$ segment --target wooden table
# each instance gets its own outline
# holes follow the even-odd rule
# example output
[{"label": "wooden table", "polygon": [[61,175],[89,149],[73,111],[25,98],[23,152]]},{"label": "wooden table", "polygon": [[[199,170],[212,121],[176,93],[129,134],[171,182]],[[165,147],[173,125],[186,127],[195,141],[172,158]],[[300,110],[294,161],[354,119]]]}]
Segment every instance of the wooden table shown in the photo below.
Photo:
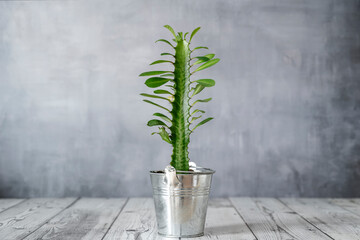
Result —
[{"label": "wooden table", "polygon": [[[108,199],[100,198],[59,198],[57,199],[0,199],[0,240],[7,240],[24,239],[28,240],[39,239],[69,239],[73,240],[84,239],[93,240],[134,239],[166,239],[157,236],[155,215],[152,198]],[[240,240],[265,239],[269,240],[274,239],[299,239],[306,240],[337,239],[341,240],[354,239],[360,240],[360,199],[285,199],[263,198],[224,198],[220,199],[212,199],[209,204],[206,226],[205,236],[196,239],[233,239]]]}]

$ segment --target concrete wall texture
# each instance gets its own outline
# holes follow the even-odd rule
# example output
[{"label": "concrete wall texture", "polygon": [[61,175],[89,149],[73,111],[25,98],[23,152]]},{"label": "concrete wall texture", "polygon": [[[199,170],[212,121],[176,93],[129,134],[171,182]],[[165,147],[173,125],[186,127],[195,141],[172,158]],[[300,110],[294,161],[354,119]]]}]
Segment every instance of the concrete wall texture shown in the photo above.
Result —
[{"label": "concrete wall texture", "polygon": [[[170,34],[162,25],[169,24],[177,31],[190,31],[198,26],[202,27],[194,39],[192,46],[206,45],[222,60],[214,67],[199,73],[197,77],[213,77],[218,85],[200,93],[200,97],[213,97],[213,101],[202,105],[208,116],[214,116],[215,120],[200,128],[192,135],[190,146],[190,159],[200,165],[215,169],[212,196],[277,196],[360,197],[360,1],[240,0],[177,0],[169,1],[161,0],[51,1],[0,1],[0,197],[125,196],[151,196],[148,170],[163,169],[170,161],[171,147],[157,136],[151,136],[152,129],[145,125],[157,108],[143,102],[139,93],[149,91],[139,73],[149,70],[160,70],[161,65],[149,67],[150,62],[161,58],[159,53],[170,50],[167,45],[153,42],[160,38],[172,39]],[[209,52],[199,49],[199,55]]]}]

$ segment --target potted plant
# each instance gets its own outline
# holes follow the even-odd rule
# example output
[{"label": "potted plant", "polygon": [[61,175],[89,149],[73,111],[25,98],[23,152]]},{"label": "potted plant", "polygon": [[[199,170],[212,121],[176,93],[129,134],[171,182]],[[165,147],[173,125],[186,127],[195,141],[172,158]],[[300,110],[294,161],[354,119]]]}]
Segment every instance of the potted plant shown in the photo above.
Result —
[{"label": "potted plant", "polygon": [[193,56],[196,50],[209,48],[201,46],[190,49],[191,40],[201,27],[196,28],[186,40],[189,33],[176,32],[168,25],[164,25],[174,36],[174,45],[164,39],[160,39],[155,42],[164,42],[174,49],[175,53],[161,53],[161,56],[170,56],[172,60],[157,60],[149,65],[170,64],[175,68],[171,71],[151,71],[145,72],[139,75],[150,77],[144,82],[148,87],[155,89],[152,94],[142,93],[141,95],[147,98],[154,98],[166,102],[168,107],[146,99],[144,101],[160,108],[163,111],[152,114],[157,118],[149,120],[147,125],[151,127],[157,126],[159,130],[151,134],[157,134],[166,142],[172,145],[173,149],[170,165],[166,167],[164,171],[150,171],[159,234],[168,237],[194,237],[203,236],[208,198],[213,170],[206,168],[196,167],[195,163],[189,163],[188,148],[190,136],[196,128],[214,119],[210,117],[200,120],[205,112],[197,107],[199,103],[209,102],[211,98],[195,100],[195,96],[208,87],[212,87],[216,82],[212,79],[203,79],[191,80],[195,73],[210,67],[219,62],[219,58],[214,58],[215,54],[209,54],[202,56]]}]

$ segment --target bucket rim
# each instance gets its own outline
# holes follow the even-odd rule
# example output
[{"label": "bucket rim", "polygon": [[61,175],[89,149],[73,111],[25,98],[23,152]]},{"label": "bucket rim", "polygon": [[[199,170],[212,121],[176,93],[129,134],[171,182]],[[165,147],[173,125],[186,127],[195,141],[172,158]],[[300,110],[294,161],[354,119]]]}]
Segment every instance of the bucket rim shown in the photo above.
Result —
[{"label": "bucket rim", "polygon": [[[214,172],[216,171],[209,168],[197,167],[192,169],[195,169],[195,171],[176,171],[177,175],[186,175],[190,174],[195,175],[208,175],[216,173]],[[164,170],[151,170],[150,173],[152,175],[163,175],[165,174]]]}]

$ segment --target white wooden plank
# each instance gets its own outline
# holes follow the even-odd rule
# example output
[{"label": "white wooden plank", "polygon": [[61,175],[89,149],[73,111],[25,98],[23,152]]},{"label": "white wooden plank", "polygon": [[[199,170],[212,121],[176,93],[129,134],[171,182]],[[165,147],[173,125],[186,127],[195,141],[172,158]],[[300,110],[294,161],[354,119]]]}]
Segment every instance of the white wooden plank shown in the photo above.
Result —
[{"label": "white wooden plank", "polygon": [[0,213],[5,210],[16,205],[17,204],[25,200],[21,199],[0,199]]},{"label": "white wooden plank", "polygon": [[[158,236],[157,231],[155,214],[153,200],[150,198],[141,199],[140,197],[135,199],[130,199],[118,218],[110,229],[104,240],[127,239],[157,239],[155,240],[174,239],[172,238],[166,238]],[[256,239],[233,207],[227,199],[210,200],[207,216],[205,231],[205,236],[196,239],[202,240],[206,239],[252,240]]]},{"label": "white wooden plank", "polygon": [[329,240],[330,238],[316,228],[276,199],[270,198],[258,198],[254,199],[248,198],[230,198],[231,201],[257,238],[257,239],[262,240],[264,239],[269,240],[283,239],[290,240],[296,239],[300,240],[307,239],[325,239]]},{"label": "white wooden plank", "polygon": [[52,239],[71,240],[75,239],[80,240],[88,240],[101,239],[105,234],[121,210],[126,201],[126,198],[118,199],[90,198],[82,198],[73,205],[59,214],[26,238],[26,240],[41,239]]},{"label": "white wooden plank", "polygon": [[34,231],[42,225],[48,220],[73,203],[77,199],[71,198],[65,198],[61,199],[31,199],[23,202],[5,211],[0,214],[0,240],[13,240],[22,239],[26,236]]},{"label": "white wooden plank", "polygon": [[356,200],[359,200],[357,199],[343,199],[338,198],[334,199],[329,199],[329,202],[333,204],[337,205],[359,216],[360,216],[360,202]]},{"label": "white wooden plank", "polygon": [[211,199],[209,202],[206,221],[205,226],[205,235],[197,239],[201,240],[210,239],[245,240],[252,240],[256,239],[241,217],[239,215],[233,206],[228,199]]},{"label": "white wooden plank", "polygon": [[164,239],[157,236],[157,232],[156,223],[153,200],[150,198],[131,198],[126,205],[118,217],[113,224],[104,238],[104,240],[135,239]]},{"label": "white wooden plank", "polygon": [[327,200],[315,199],[279,199],[284,203],[290,208],[292,209],[302,216],[318,228],[333,238],[337,240],[360,240],[360,217],[344,209],[339,206],[333,205],[327,202]]}]

